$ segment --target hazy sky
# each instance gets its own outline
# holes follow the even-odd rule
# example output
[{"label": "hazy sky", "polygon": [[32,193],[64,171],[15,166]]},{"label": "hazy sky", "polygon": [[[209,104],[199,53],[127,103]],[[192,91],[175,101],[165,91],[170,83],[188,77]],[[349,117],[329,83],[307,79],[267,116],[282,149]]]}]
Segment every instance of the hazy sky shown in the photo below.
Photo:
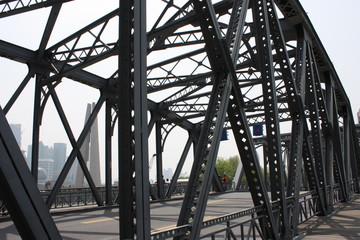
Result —
[{"label": "hazy sky", "polygon": [[[354,116],[360,107],[359,95],[360,83],[358,79],[358,59],[360,55],[358,44],[360,37],[359,17],[360,1],[356,0],[339,1],[335,0],[300,0],[303,5],[334,65],[351,102]],[[59,18],[49,45],[51,45],[64,38],[114,9],[118,5],[118,0],[97,1],[93,0],[77,0],[63,5]],[[43,29],[50,9],[46,8],[33,12],[2,19],[0,19],[0,39],[34,50],[38,48]],[[84,123],[86,103],[96,101],[99,95],[98,91],[73,82],[65,81],[56,88],[76,137],[79,133]],[[27,88],[19,100],[7,116],[10,123],[21,123],[23,127],[23,141],[22,148],[26,150],[31,141],[32,115],[32,108],[27,106],[32,106],[33,96],[33,82]],[[10,97],[26,74],[28,68],[0,57],[0,104],[3,108]],[[49,101],[44,116],[41,133],[41,139],[47,145],[51,145],[55,142],[66,142],[70,148],[66,135],[57,116],[53,113],[53,103]],[[169,145],[165,145],[164,160],[164,168],[173,167],[178,160],[186,140],[185,138],[179,143],[178,136],[185,133],[180,130],[175,130],[168,138]],[[230,135],[231,140],[221,143],[219,156],[228,157],[238,154],[233,140]],[[91,70],[97,71],[101,70],[103,75],[109,77],[116,65],[113,58],[101,64],[99,68]],[[151,17],[154,11],[159,10],[155,4],[148,4],[150,10],[147,16]],[[149,149],[149,157],[156,152],[153,143]],[[103,128],[100,123],[100,135]],[[54,135],[54,129],[59,129]],[[148,1],[148,3],[153,3],[156,1]],[[103,139],[103,135],[99,136]]]},{"label": "hazy sky", "polygon": [[356,0],[336,1],[338,0],[300,0],[318,34],[335,68],[351,102],[353,113],[357,123],[356,114],[360,107],[360,81],[358,71],[360,51],[358,46],[360,37],[360,23],[359,19],[360,1]]}]

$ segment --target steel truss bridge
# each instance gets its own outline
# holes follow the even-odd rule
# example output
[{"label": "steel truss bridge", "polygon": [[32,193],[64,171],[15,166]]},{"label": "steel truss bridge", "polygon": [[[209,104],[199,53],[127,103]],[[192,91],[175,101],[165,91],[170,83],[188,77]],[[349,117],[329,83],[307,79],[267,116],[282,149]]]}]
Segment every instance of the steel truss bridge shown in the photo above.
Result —
[{"label": "steel truss bridge", "polygon": [[[1,0],[0,5],[0,19],[9,18],[46,8],[51,9],[36,51],[0,39],[0,56],[28,66],[28,72],[10,98],[0,109],[0,185],[5,204],[21,236],[33,239],[62,239],[48,210],[52,206],[75,160],[81,166],[97,206],[119,204],[120,239],[199,239],[210,188],[220,192],[224,190],[215,169],[215,163],[223,130],[232,131],[254,205],[253,222],[257,222],[259,235],[265,239],[290,239],[296,235],[302,209],[300,189],[305,184],[310,191],[310,195],[317,199],[312,206],[315,214],[324,215],[331,213],[336,200],[349,201],[354,191],[359,193],[360,151],[350,103],[335,69],[305,12],[298,0],[224,0],[220,1],[200,0],[160,0],[154,1],[124,0],[112,11],[54,44],[49,43],[62,8],[69,7],[77,1],[61,0],[24,1],[20,0]],[[34,180],[37,176],[41,122],[50,98],[55,107],[72,148],[65,164],[50,193],[44,202]],[[176,228],[170,232],[151,236],[149,203],[151,199],[170,198],[191,146],[193,146],[193,164]],[[30,171],[10,129],[6,116],[31,81],[35,86],[33,107],[32,164]],[[105,108],[105,199],[101,198],[87,167],[80,149],[94,121],[102,108]],[[65,82],[74,83],[74,89],[81,84],[98,90],[99,97],[92,113],[77,137],[74,133],[57,91]],[[167,192],[163,191],[162,172],[162,152],[169,135],[176,126],[188,132],[188,138]],[[155,134],[158,189],[150,192],[148,165],[148,137],[153,130]],[[119,196],[115,204],[112,194],[112,161],[119,161]],[[117,60],[110,75],[88,71],[90,67],[103,63],[110,58]],[[249,127],[260,123],[265,129],[263,140],[258,142],[253,136]],[[267,178],[263,177],[256,149],[260,144],[263,149]],[[146,11],[146,4],[158,4],[158,13]],[[147,19],[150,15],[157,18],[150,24]],[[119,155],[114,160],[111,153],[116,150]],[[234,237],[229,229],[227,239]],[[287,139],[281,137],[288,132]]]}]

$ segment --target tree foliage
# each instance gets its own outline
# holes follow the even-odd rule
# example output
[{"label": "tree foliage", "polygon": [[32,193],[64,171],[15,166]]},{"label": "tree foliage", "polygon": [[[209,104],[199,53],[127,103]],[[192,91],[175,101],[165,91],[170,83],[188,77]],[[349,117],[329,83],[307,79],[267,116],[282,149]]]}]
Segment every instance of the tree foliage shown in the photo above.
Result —
[{"label": "tree foliage", "polygon": [[239,156],[232,156],[231,158],[225,159],[221,157],[218,157],[216,163],[216,168],[220,178],[222,178],[225,174],[227,177],[227,182],[232,182],[234,178],[236,171],[238,165],[240,160]]}]

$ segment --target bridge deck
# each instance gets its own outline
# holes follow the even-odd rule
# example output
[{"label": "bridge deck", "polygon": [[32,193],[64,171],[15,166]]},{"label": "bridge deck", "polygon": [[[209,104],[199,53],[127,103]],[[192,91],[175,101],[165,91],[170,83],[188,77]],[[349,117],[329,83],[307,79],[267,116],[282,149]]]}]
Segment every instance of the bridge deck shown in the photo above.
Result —
[{"label": "bridge deck", "polygon": [[[87,209],[89,208],[84,206],[83,211],[77,211],[59,212],[65,209],[57,210],[52,210],[54,221],[59,230],[61,235],[64,239],[79,240],[84,239],[89,240],[108,239],[119,239],[119,235],[118,208],[102,208],[94,210]],[[230,193],[211,195],[209,198],[205,215],[205,220],[221,216],[230,213],[254,207],[249,192],[228,192]],[[151,204],[151,232],[169,229],[176,226],[177,219],[182,203],[182,199],[163,202],[156,202]],[[21,239],[13,223],[10,218],[3,218],[0,222],[0,240],[19,240]]]},{"label": "bridge deck", "polygon": [[[72,211],[58,212],[59,210],[64,211],[64,209],[53,210],[53,216],[56,224],[61,234],[64,239],[109,239],[118,239],[119,230],[118,227],[118,208],[102,208],[94,210],[90,210],[83,207],[84,211]],[[344,203],[339,203],[334,205],[335,209],[333,213],[328,216],[320,217],[314,217],[299,226],[299,235],[298,239],[309,240],[319,240],[325,239],[329,240],[348,239],[360,239],[360,194],[354,194],[352,202]],[[219,195],[212,195],[209,199],[205,219],[209,219],[229,213],[253,207],[249,192],[233,192]],[[151,221],[151,226],[152,232],[167,229],[175,226],[177,217],[183,200],[174,200],[169,202],[155,203],[151,204],[151,210],[152,214]],[[16,240],[21,239],[13,223],[10,218],[3,217],[0,222],[0,239],[7,240]]]},{"label": "bridge deck", "polygon": [[311,219],[299,226],[300,231],[300,235],[299,239],[308,240],[321,240],[325,239],[329,240],[350,239],[360,239],[360,194],[354,194],[352,202],[344,203],[340,203],[335,205],[335,209],[333,213],[327,216],[315,217]]}]

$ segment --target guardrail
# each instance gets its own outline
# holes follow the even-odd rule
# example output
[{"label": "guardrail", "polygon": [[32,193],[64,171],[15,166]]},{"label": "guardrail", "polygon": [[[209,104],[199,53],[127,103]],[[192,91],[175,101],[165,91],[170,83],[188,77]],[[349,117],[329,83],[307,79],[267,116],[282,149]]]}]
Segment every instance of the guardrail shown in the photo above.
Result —
[{"label": "guardrail", "polygon": [[[93,195],[90,188],[64,188],[57,194],[55,199],[54,202],[51,207],[52,209],[57,208],[63,208],[83,206],[90,205],[95,205],[97,204]],[[97,190],[99,194],[102,201],[105,201],[105,188],[100,186]],[[118,194],[118,188],[114,188],[112,189],[113,193],[113,203],[114,201],[114,204]],[[45,191],[41,191],[41,196],[42,194],[44,200],[46,200],[50,192],[50,190],[43,190]]]},{"label": "guardrail", "polygon": [[[60,208],[78,207],[80,206],[95,205],[97,204],[94,198],[90,188],[72,188],[62,188],[57,194],[53,204],[52,203],[51,209]],[[112,197],[114,205],[117,201],[118,191],[118,187],[112,187]],[[105,202],[105,187],[98,187],[97,190],[100,196],[101,200]],[[0,215],[7,215],[8,213],[4,204],[4,203],[0,198]],[[45,202],[51,190],[41,190],[40,193]]]},{"label": "guardrail", "polygon": [[[258,206],[253,208],[248,209],[238,212],[217,217],[203,222],[200,239],[239,239],[246,240],[267,239],[267,232],[263,229],[265,218],[263,206]],[[300,224],[316,215],[320,212],[318,208],[318,197],[315,191],[310,191],[300,195],[299,200],[300,209],[299,216],[299,224]],[[180,237],[184,237],[190,230],[190,225],[185,225],[174,228],[151,233],[151,240],[160,240],[169,239],[177,236]],[[279,222],[279,202],[273,202],[272,205],[276,222]],[[289,212],[293,206],[294,199],[291,197],[287,199],[288,203],[287,206]],[[336,191],[338,191],[338,187]]]},{"label": "guardrail", "polygon": [[[91,205],[96,205],[97,203],[94,198],[90,188],[87,187],[83,188],[76,188],[71,187],[67,188],[62,188],[56,196],[55,200],[50,209],[60,208],[64,208],[84,206]],[[181,182],[177,184],[172,196],[180,196],[184,194],[187,186],[187,182]],[[112,203],[115,204],[117,203],[118,193],[118,187],[114,186],[112,189]],[[105,202],[106,191],[105,187],[98,187],[97,190],[99,194],[102,201]],[[3,203],[0,198],[0,215],[7,215],[7,210]],[[51,190],[41,190],[40,192],[44,200],[46,200]],[[234,185],[230,183],[226,185],[226,189],[229,191],[233,190]],[[152,191],[156,193],[157,191],[157,185],[152,183]],[[248,188],[247,185],[242,185],[242,190],[247,192]],[[170,184],[165,184],[164,191],[166,192]]]},{"label": "guardrail", "polygon": [[[64,208],[84,206],[91,205],[96,205],[97,203],[94,198],[91,189],[87,187],[81,188],[67,187],[69,188],[62,188],[57,194],[53,204],[52,203],[51,209],[60,208]],[[175,190],[172,195],[175,196],[183,195],[187,186],[187,183],[180,183],[176,185]],[[117,203],[118,195],[118,186],[114,186],[112,189],[112,203],[115,204]],[[105,187],[97,187],[97,191],[99,194],[102,201],[105,202],[106,191]],[[5,206],[3,202],[0,197],[0,215],[6,215],[7,211]],[[41,190],[40,192],[44,200],[45,201],[52,190]],[[152,186],[154,192],[156,192],[156,186],[154,183]],[[169,184],[165,184],[165,192]]]}]

